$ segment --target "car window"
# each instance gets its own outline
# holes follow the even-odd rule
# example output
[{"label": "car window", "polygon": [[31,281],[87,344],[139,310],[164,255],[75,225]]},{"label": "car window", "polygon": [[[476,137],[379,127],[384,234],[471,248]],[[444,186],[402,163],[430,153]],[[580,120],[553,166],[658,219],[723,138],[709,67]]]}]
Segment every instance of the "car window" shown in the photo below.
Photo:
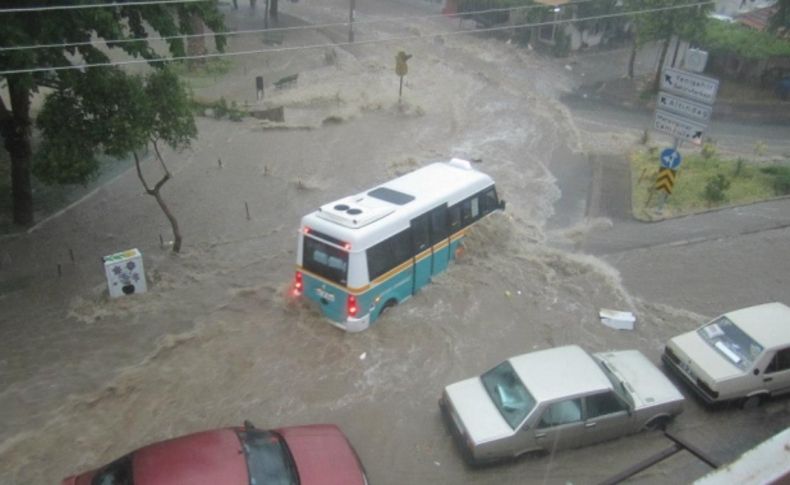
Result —
[{"label": "car window", "polygon": [[535,406],[536,402],[522,382],[509,362],[506,361],[482,375],[481,380],[491,399],[504,418],[514,430],[519,426]]},{"label": "car window", "polygon": [[539,428],[543,428],[557,426],[581,421],[581,399],[570,399],[551,404],[544,412],[538,425]]},{"label": "car window", "polygon": [[594,418],[624,411],[626,410],[625,404],[621,401],[613,391],[604,392],[586,397],[586,415],[587,419]]},{"label": "car window", "polygon": [[768,366],[765,371],[767,373],[782,371],[790,369],[790,347],[779,351],[776,353]]},{"label": "car window", "polygon": [[92,480],[90,485],[133,485],[132,459],[132,455],[130,454],[116,460],[100,470]]},{"label": "car window", "polygon": [[286,444],[279,434],[275,432],[253,429],[237,432],[242,445],[247,461],[248,470],[250,478],[250,485],[298,485],[299,481],[293,460]]},{"label": "car window", "polygon": [[722,316],[713,322],[701,328],[696,332],[712,347],[741,370],[745,370],[751,366],[764,350],[762,346],[726,317]]}]

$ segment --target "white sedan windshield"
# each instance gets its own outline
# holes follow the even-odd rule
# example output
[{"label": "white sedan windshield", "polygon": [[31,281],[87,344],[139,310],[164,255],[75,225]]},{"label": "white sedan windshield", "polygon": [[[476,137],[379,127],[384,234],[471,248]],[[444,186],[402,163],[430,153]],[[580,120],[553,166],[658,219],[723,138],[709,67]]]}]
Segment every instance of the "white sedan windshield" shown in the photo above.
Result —
[{"label": "white sedan windshield", "polygon": [[508,424],[515,430],[518,426],[535,407],[535,400],[518,377],[510,363],[506,361],[481,376],[482,382],[490,397]]}]

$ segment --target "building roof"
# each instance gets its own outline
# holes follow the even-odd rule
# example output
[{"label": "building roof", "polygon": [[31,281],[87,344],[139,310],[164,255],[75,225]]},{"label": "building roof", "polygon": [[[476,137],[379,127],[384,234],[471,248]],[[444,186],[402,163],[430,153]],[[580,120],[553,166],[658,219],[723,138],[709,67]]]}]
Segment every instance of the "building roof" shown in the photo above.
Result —
[{"label": "building roof", "polygon": [[775,5],[768,7],[755,9],[746,13],[740,14],[734,16],[735,21],[738,23],[759,31],[764,31],[768,29],[771,17],[775,14],[779,7]]},{"label": "building roof", "polygon": [[529,391],[537,400],[544,401],[573,396],[607,389],[611,389],[611,383],[594,359],[579,346],[571,345],[532,352],[511,358],[510,362]]}]

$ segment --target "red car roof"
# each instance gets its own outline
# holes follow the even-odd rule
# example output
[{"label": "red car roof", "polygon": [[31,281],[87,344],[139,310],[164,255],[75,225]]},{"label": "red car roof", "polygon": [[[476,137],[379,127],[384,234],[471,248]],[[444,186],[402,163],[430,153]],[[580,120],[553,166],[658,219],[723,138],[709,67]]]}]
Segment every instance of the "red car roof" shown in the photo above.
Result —
[{"label": "red car roof", "polygon": [[232,429],[222,429],[193,434],[150,445],[140,449],[134,453],[133,464],[134,480],[136,484],[155,485],[173,485],[177,484],[206,485],[224,484],[229,485],[249,485],[249,480],[245,456],[238,437]]},{"label": "red car roof", "polygon": [[[135,485],[249,485],[249,477],[245,454],[236,431],[244,428],[227,428],[196,433],[148,445],[131,453]],[[364,472],[351,445],[339,428],[333,425],[310,425],[276,429],[284,439],[294,459],[300,480],[300,485],[365,485]],[[64,484],[88,484],[98,470],[94,470],[63,480]]]},{"label": "red car roof", "polygon": [[353,449],[343,433],[335,425],[310,425],[297,427],[283,428],[277,430],[284,438],[293,456],[299,474],[301,485],[364,485],[364,473],[360,463]]}]

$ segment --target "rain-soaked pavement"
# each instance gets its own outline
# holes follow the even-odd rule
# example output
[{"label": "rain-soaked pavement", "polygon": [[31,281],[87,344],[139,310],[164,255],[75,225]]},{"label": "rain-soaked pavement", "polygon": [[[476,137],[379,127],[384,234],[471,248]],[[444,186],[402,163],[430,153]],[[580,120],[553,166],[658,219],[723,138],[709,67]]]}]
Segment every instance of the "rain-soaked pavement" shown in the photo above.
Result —
[{"label": "rain-soaked pavement", "polygon": [[[566,86],[562,66],[515,46],[476,36],[427,37],[402,43],[367,44],[333,51],[319,49],[245,59],[225,82],[195,89],[198,96],[211,96],[249,81],[256,59],[276,74],[288,75],[293,62],[300,66],[297,86],[267,92],[267,106],[285,105],[285,129],[249,118],[241,122],[199,120],[200,136],[189,153],[165,155],[175,176],[163,191],[185,234],[185,250],[175,257],[158,243],[169,231],[154,202],[142,194],[135,173],[127,172],[29,233],[1,240],[0,409],[0,483],[16,484],[53,483],[65,475],[99,465],[145,443],[207,428],[237,424],[248,418],[262,428],[323,421],[337,423],[353,441],[374,484],[492,483],[596,483],[667,444],[659,433],[646,433],[589,448],[523,459],[499,467],[473,470],[464,466],[440,418],[436,401],[444,384],[479,373],[512,354],[575,342],[592,351],[637,347],[657,362],[664,340],[697,324],[702,315],[633,297],[612,267],[596,257],[565,251],[564,236],[584,229],[582,198],[554,206],[561,194],[554,174],[583,165],[582,138],[556,97]],[[328,325],[316,312],[288,300],[286,288],[293,273],[295,234],[300,216],[323,203],[367,188],[429,160],[455,155],[483,160],[477,167],[493,176],[508,205],[473,231],[464,257],[411,300],[387,314],[376,326],[360,334],[345,334]],[[724,460],[789,424],[787,405],[779,401],[748,415],[726,409],[710,414],[691,401],[672,429],[701,441]],[[107,298],[99,257],[132,246],[144,252],[150,293],[113,301]],[[398,33],[425,34],[457,28],[457,21],[412,21],[382,25],[359,23],[356,39],[384,38]],[[707,472],[706,466],[682,453],[639,478],[644,483],[687,481]],[[343,2],[302,1],[282,9],[313,23],[344,18]],[[595,316],[601,306],[632,310],[640,317],[635,332],[616,332],[601,325]],[[380,1],[368,13],[358,4],[358,19],[426,12]],[[401,104],[392,62],[398,49],[412,53]],[[557,207],[563,207],[550,235],[546,228]],[[230,18],[241,23],[244,11]]]}]

